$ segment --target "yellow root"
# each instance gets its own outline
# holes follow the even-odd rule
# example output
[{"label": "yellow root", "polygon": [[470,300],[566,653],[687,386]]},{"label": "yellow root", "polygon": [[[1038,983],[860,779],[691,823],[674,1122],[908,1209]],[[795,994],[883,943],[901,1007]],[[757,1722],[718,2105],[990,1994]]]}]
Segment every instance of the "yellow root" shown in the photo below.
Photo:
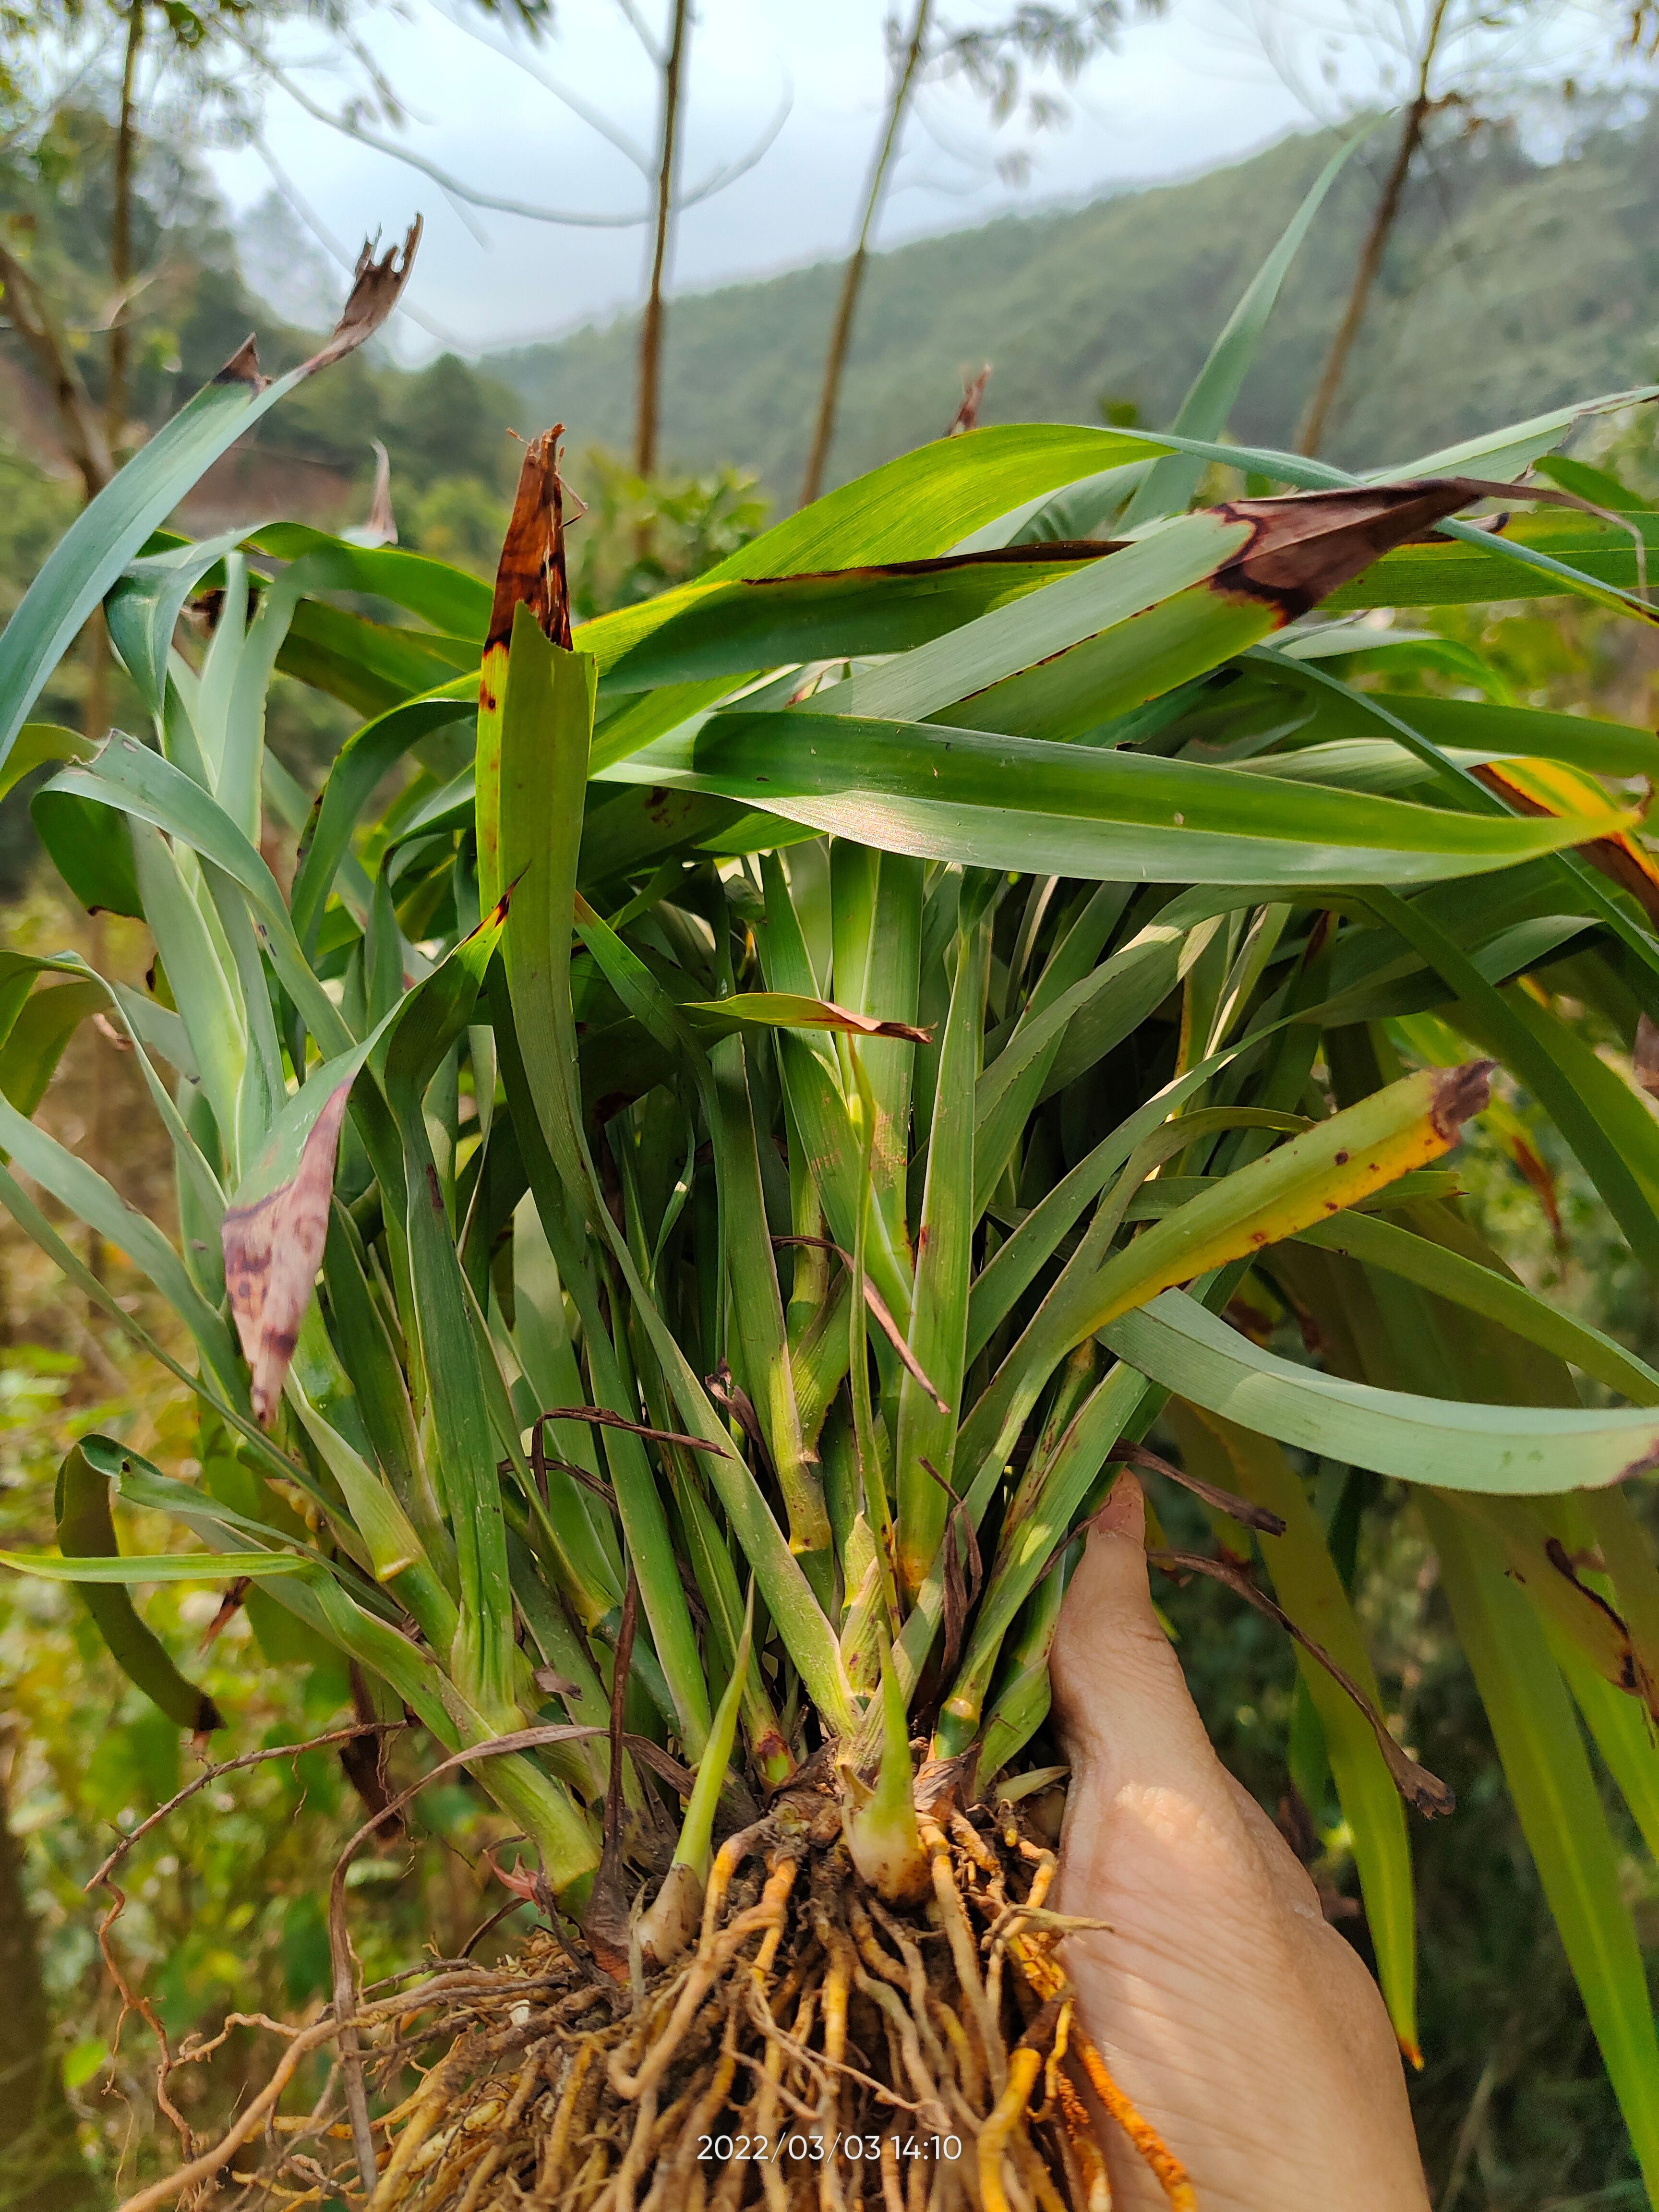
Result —
[{"label": "yellow root", "polygon": [[1105,2110],[1127,2136],[1158,2181],[1174,2212],[1196,2212],[1196,2198],[1185,2168],[1114,2080],[1098,2052],[1086,2038],[1079,2038],[1076,2047],[1094,2093]]},{"label": "yellow root", "polygon": [[[550,1938],[534,1936],[518,1968],[434,1979],[357,2013],[355,2026],[386,2167],[365,2203],[333,2088],[295,2134],[272,2124],[260,2175],[237,2174],[246,2212],[318,2201],[313,2145],[335,2161],[332,2193],[365,2212],[1111,2212],[1106,2165],[1085,2099],[1085,2081],[1158,2179],[1172,2212],[1194,2212],[1186,2173],[1079,2034],[1060,1954],[1071,1924],[1048,1909],[1054,1858],[1001,1819],[921,1814],[932,1895],[916,1907],[887,1907],[864,1888],[833,1826],[787,1806],[720,1848],[696,1950],[629,1988],[599,1977]],[[165,2184],[123,2209],[151,2212],[179,2194]],[[196,2182],[229,2164],[228,2151],[192,2168]],[[409,2069],[430,2055],[432,2070],[412,2086]],[[256,2108],[275,2124],[275,2098],[262,2094]],[[758,1854],[765,1871],[738,1875]]]},{"label": "yellow root", "polygon": [[1014,2130],[1024,2122],[1030,2093],[1042,2069],[1042,2051],[1028,2045],[1021,2045],[1008,2063],[1006,2086],[981,2131],[978,2146],[978,2171],[983,2212],[1011,2212],[1003,2179],[1003,2161]]}]

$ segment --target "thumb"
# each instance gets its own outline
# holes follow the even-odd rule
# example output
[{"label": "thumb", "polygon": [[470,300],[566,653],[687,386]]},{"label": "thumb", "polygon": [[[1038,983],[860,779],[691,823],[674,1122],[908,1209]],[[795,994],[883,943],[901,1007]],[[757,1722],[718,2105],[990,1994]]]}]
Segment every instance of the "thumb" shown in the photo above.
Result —
[{"label": "thumb", "polygon": [[1195,1761],[1212,1766],[1214,1756],[1173,1648],[1152,1606],[1145,1547],[1145,1499],[1137,1479],[1125,1469],[1095,1519],[1062,1607],[1051,1656],[1054,1711],[1058,1733],[1074,1769],[1111,1767],[1144,1782],[1190,1776]]}]

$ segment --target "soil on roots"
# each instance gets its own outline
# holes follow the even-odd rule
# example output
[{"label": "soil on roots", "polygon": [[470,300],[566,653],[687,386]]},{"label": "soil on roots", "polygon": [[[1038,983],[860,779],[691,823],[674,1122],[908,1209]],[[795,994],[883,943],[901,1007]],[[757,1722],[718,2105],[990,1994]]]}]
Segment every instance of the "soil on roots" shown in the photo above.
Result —
[{"label": "soil on roots", "polygon": [[932,1886],[915,1906],[887,1907],[859,1881],[842,1842],[837,1813],[822,1802],[783,1808],[721,1846],[708,1884],[698,1940],[663,1972],[621,1983],[548,1934],[535,1936],[510,1968],[448,1975],[358,2012],[354,2026],[368,2087],[377,2100],[407,2086],[411,2063],[428,2067],[415,2090],[372,2125],[380,2176],[366,2194],[349,2149],[341,2079],[307,2122],[277,2121],[257,2181],[245,2148],[236,2189],[213,2201],[249,2208],[331,2201],[398,2212],[1108,2212],[1111,2198],[1100,2143],[1111,2127],[1149,2164],[1173,2208],[1193,2204],[1185,2173],[1118,2089],[1078,2025],[1060,1953],[1070,1922],[1047,1907],[1055,1856],[1011,1809],[941,1810],[921,1823]]}]

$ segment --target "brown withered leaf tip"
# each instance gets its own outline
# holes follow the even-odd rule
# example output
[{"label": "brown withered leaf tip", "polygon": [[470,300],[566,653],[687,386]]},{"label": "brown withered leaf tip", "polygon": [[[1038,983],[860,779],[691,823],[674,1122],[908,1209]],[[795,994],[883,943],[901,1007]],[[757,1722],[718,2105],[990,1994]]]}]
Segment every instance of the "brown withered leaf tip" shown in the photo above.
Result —
[{"label": "brown withered leaf tip", "polygon": [[1482,493],[1462,479],[1429,479],[1392,486],[1355,486],[1269,499],[1231,501],[1212,510],[1218,515],[1249,525],[1253,534],[1243,550],[1215,574],[1211,588],[1264,600],[1278,609],[1285,623],[1296,619],[1391,550],[1414,538]]},{"label": "brown withered leaf tip", "polygon": [[304,374],[312,374],[356,349],[379,330],[392,313],[407,283],[422,234],[422,218],[417,215],[411,223],[400,248],[393,245],[377,260],[374,257],[375,240],[365,240],[356,265],[353,287],[329,341],[304,364]]},{"label": "brown withered leaf tip", "polygon": [[946,432],[947,438],[963,434],[977,427],[979,410],[992,370],[992,365],[988,362],[972,379],[965,379],[962,401]]},{"label": "brown withered leaf tip", "polygon": [[497,571],[485,652],[509,644],[516,607],[526,605],[546,637],[568,650],[572,639],[562,515],[562,488],[558,468],[558,443],[564,428],[561,422],[532,440],[526,447],[514,505]]},{"label": "brown withered leaf tip", "polygon": [[824,1026],[839,1028],[874,1038],[894,1038],[926,1044],[933,1042],[933,1030],[893,1020],[885,1020],[862,1014],[832,1001],[823,1001],[827,1012]]},{"label": "brown withered leaf tip", "polygon": [[[422,232],[422,218],[415,217],[400,247],[392,246],[378,261],[374,258],[374,240],[365,241],[356,266],[353,287],[331,337],[320,350],[304,362],[300,374],[307,377],[357,349],[383,325],[395,307],[408,279]],[[245,384],[257,395],[270,383],[260,370],[255,338],[252,334],[211,380],[216,384]]]},{"label": "brown withered leaf tip", "polygon": [[368,546],[397,545],[399,538],[391,497],[391,468],[388,450],[379,438],[371,441],[376,457],[376,471],[368,515],[357,533],[360,541]]},{"label": "brown withered leaf tip", "polygon": [[276,1411],[301,1322],[323,1256],[339,1134],[351,1085],[348,1080],[331,1095],[306,1140],[296,1174],[253,1206],[228,1209],[222,1230],[227,1287],[243,1352],[252,1371],[252,1403],[256,1420],[269,1427]]},{"label": "brown withered leaf tip", "polygon": [[1490,1100],[1490,1079],[1496,1064],[1492,1060],[1478,1060],[1441,1072],[1430,1110],[1431,1123],[1439,1136],[1449,1144],[1455,1140],[1464,1122],[1485,1109]]},{"label": "brown withered leaf tip", "polygon": [[[1574,849],[1611,881],[1633,896],[1652,921],[1659,926],[1659,875],[1643,851],[1621,834],[1592,839]],[[1554,811],[1512,781],[1497,763],[1474,763],[1469,770],[1475,779],[1500,798],[1510,810],[1535,818],[1551,816]],[[1643,806],[1651,803],[1651,787]]]},{"label": "brown withered leaf tip", "polygon": [[243,383],[251,386],[255,393],[264,390],[270,380],[260,372],[255,337],[251,334],[235,353],[216,374],[212,380],[216,384]]}]

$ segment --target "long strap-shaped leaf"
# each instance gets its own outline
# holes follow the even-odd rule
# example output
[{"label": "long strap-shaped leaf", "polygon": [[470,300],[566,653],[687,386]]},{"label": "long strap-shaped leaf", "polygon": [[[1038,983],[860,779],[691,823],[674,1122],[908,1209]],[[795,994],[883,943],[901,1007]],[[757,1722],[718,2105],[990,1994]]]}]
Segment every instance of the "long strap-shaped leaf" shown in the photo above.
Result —
[{"label": "long strap-shaped leaf", "polygon": [[233,1403],[246,1403],[246,1387],[229,1334],[220,1314],[206,1303],[172,1244],[153,1222],[125,1201],[94,1168],[72,1153],[0,1097],[0,1146],[8,1158],[99,1235],[131,1258],[186,1325],[211,1375]]},{"label": "long strap-shaped leaf", "polygon": [[300,948],[286,903],[267,863],[215,798],[167,760],[128,737],[116,734],[88,766],[64,770],[52,786],[125,811],[179,840],[230,878],[247,897],[257,915],[273,968],[319,1046],[328,1054],[349,1050],[354,1040],[341,1014],[318,981]]},{"label": "long strap-shaped leaf", "polygon": [[829,1528],[820,1480],[803,1443],[784,1328],[783,1311],[766,1217],[747,1073],[740,1039],[728,1036],[711,1056],[702,1052],[684,1018],[645,966],[577,893],[574,904],[577,931],[629,1010],[687,1064],[698,1086],[714,1149],[732,1311],[748,1387],[756,1398],[789,1516],[791,1546],[825,1602],[832,1589]]},{"label": "long strap-shaped leaf", "polygon": [[708,792],[806,826],[932,860],[1097,879],[1276,886],[1350,883],[1409,884],[1492,870],[1634,826],[1635,815],[1613,807],[1595,818],[1481,816],[1322,787],[1238,775],[1224,769],[951,726],[805,713],[758,714],[734,710],[716,715],[691,734],[662,741],[613,773],[621,780]]},{"label": "long strap-shaped leaf", "polygon": [[1176,1290],[1106,1326],[1102,1338],[1118,1356],[1165,1388],[1242,1425],[1342,1462],[1361,1465],[1413,1482],[1498,1494],[1537,1494],[1613,1484],[1659,1462],[1659,1412],[1462,1403],[1346,1382],[1295,1364],[1252,1344]]},{"label": "long strap-shaped leaf", "polygon": [[[1349,1826],[1379,1977],[1397,2037],[1408,2057],[1418,2064],[1414,1894],[1407,1825],[1400,1793],[1366,1719],[1328,1671],[1298,1647],[1297,1665],[1322,1726],[1340,1804]],[[1279,1601],[1296,1623],[1343,1668],[1380,1712],[1384,1705],[1363,1634],[1304,1486],[1276,1443],[1219,1419],[1171,1404],[1164,1415],[1175,1426],[1188,1471],[1210,1475],[1281,1516],[1284,1534],[1261,1538],[1261,1554]],[[1212,1469],[1203,1462],[1206,1441],[1217,1462]]]},{"label": "long strap-shaped leaf", "polygon": [[[1221,437],[1291,266],[1329,190],[1353,154],[1380,125],[1380,120],[1354,132],[1329,158],[1233,312],[1170,426],[1176,434],[1200,440]],[[1172,454],[1156,463],[1124,510],[1121,527],[1126,531],[1185,507],[1196,489],[1206,465],[1194,455]]]},{"label": "long strap-shaped leaf", "polygon": [[1659,2191],[1659,2045],[1634,1926],[1622,1893],[1617,1856],[1567,1695],[1541,1628],[1483,1535],[1431,1495],[1420,1501],[1462,1644],[1471,1662],[1509,1787],[1650,2193]]},{"label": "long strap-shaped leaf", "polygon": [[1380,917],[1438,973],[1468,1009],[1472,1024],[1538,1099],[1595,1182],[1635,1254],[1651,1273],[1659,1273],[1659,1212],[1553,1051],[1547,1036],[1481,975],[1466,952],[1409,902],[1379,890],[1371,900]]},{"label": "long strap-shaped leaf", "polygon": [[259,417],[306,378],[362,343],[389,315],[406,280],[421,229],[417,220],[403,244],[401,264],[394,249],[375,264],[367,246],[358,264],[357,280],[329,344],[272,384],[261,378],[252,339],[118,474],[77,517],[36,576],[0,638],[0,766],[46,682],[86,620],[149,537],[219,456]]},{"label": "long strap-shaped leaf", "polygon": [[400,704],[357,729],[336,757],[306,830],[293,884],[290,908],[294,928],[302,945],[313,952],[325,905],[362,808],[386,775],[422,738],[465,718],[471,710],[471,685],[462,681]]},{"label": "long strap-shaped leaf", "polygon": [[1659,1373],[1607,1335],[1504,1274],[1389,1220],[1352,1211],[1340,1218],[1301,1231],[1297,1240],[1348,1255],[1367,1266],[1377,1267],[1493,1321],[1529,1342],[1549,1350],[1620,1392],[1636,1405],[1659,1407]]},{"label": "long strap-shaped leaf", "polygon": [[956,970],[939,1063],[917,1243],[915,1302],[908,1339],[912,1358],[900,1382],[894,1474],[900,1579],[909,1592],[916,1590],[943,1542],[957,1543],[955,1530],[948,1529],[957,1427],[961,1416],[975,1222],[975,1086],[978,1075],[990,941],[990,915],[975,920],[957,938]]}]

